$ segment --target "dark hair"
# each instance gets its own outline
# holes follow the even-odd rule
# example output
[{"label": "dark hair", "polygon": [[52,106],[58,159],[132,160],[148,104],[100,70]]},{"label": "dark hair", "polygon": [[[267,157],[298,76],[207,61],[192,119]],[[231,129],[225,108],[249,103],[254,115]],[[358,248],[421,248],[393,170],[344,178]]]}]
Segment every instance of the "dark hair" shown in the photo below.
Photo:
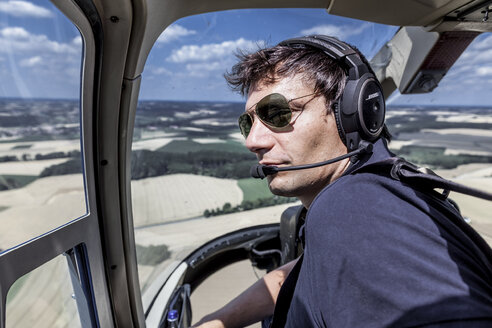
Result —
[{"label": "dark hair", "polygon": [[238,92],[244,96],[259,83],[273,84],[280,79],[293,76],[301,73],[307,82],[314,84],[314,92],[319,92],[323,94],[327,101],[327,107],[329,110],[331,102],[342,94],[346,78],[346,74],[336,61],[332,59],[319,50],[315,48],[302,45],[288,46],[282,46],[278,45],[273,47],[259,50],[251,54],[239,53],[236,55],[239,60],[237,64],[233,66],[231,72],[227,72],[224,76],[231,89]]},{"label": "dark hair", "polygon": [[[239,52],[236,56],[239,61],[232,67],[231,71],[224,74],[225,79],[233,91],[236,91],[245,96],[249,93],[250,89],[255,87],[259,83],[273,84],[280,79],[300,74],[305,78],[306,82],[314,84],[314,92],[320,92],[325,96],[327,112],[331,112],[331,104],[342,95],[345,86],[346,78],[346,73],[336,60],[331,58],[319,49],[301,44],[296,44],[291,46],[278,45],[268,48],[261,48],[255,52],[251,53],[247,53]],[[367,60],[356,47],[348,45],[357,52],[362,60],[373,74],[374,74]],[[382,134],[388,141],[392,138],[385,124]]]}]

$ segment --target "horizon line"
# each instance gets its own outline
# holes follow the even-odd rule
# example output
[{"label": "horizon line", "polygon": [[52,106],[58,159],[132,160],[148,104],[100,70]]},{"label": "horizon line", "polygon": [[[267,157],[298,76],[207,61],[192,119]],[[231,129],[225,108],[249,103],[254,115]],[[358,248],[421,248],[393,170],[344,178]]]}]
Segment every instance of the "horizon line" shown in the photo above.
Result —
[{"label": "horizon line", "polygon": [[[447,106],[455,108],[460,107],[468,107],[487,108],[492,109],[492,105],[465,104],[448,104],[444,103],[440,104],[424,104],[391,104],[390,105],[386,104],[386,108],[397,107],[408,107],[412,108],[417,107],[438,107]],[[245,101],[223,100],[194,100],[172,99],[139,99],[138,102],[203,102],[207,102],[214,103],[212,102],[229,103],[245,103]],[[40,101],[81,101],[77,98],[59,98],[37,97],[28,98],[24,97],[10,97],[0,96],[0,101],[5,100],[16,100],[31,101],[35,100]]]}]

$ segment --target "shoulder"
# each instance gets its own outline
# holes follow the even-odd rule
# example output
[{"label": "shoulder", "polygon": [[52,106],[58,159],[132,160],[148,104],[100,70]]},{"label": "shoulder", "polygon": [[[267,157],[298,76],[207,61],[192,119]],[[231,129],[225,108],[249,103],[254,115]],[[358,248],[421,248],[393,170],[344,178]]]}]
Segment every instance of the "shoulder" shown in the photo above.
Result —
[{"label": "shoulder", "polygon": [[375,255],[386,252],[395,253],[394,245],[399,245],[400,250],[406,246],[413,248],[415,244],[428,246],[429,250],[438,247],[445,247],[446,242],[442,237],[439,229],[429,214],[429,205],[411,188],[399,182],[388,177],[370,173],[356,173],[358,174],[344,176],[325,188],[314,201],[310,208],[306,219],[307,223],[305,228],[306,238],[310,238],[311,242],[319,245],[329,243],[340,249],[348,246],[352,249],[362,248],[366,252],[371,252]]},{"label": "shoulder", "polygon": [[350,225],[362,219],[361,224],[373,224],[377,221],[386,220],[391,217],[394,220],[406,220],[410,217],[416,220],[423,221],[427,221],[428,217],[427,213],[428,207],[425,200],[419,197],[419,194],[409,187],[400,182],[385,176],[371,173],[359,173],[343,176],[322,190],[313,202],[308,213],[309,217],[324,217],[341,216],[351,221]]},{"label": "shoulder", "polygon": [[[319,304],[321,313],[342,312],[351,306],[351,320],[361,323],[374,321],[384,326],[424,304],[432,305],[436,317],[448,319],[478,315],[478,301],[470,297],[470,289],[480,290],[473,281],[484,282],[472,272],[468,259],[456,255],[453,247],[430,215],[425,203],[414,190],[390,178],[369,173],[358,173],[342,177],[319,194],[309,209],[305,227],[306,246],[305,251],[305,271],[315,298],[313,304]],[[434,314],[424,313],[418,324],[431,321]],[[338,316],[324,319],[334,322],[333,326],[344,326],[336,320],[344,319]],[[439,304],[439,299],[449,299],[451,303]],[[329,291],[321,296],[315,292],[319,290]],[[385,312],[382,318],[374,317]],[[408,322],[406,316],[401,322]]]},{"label": "shoulder", "polygon": [[[406,279],[398,280],[405,285],[419,276],[427,276],[421,272],[456,272],[456,264],[449,258],[448,243],[418,197],[412,189],[392,179],[374,174],[361,173],[342,177],[322,192],[309,209],[305,229],[306,249],[309,255],[331,262],[335,267],[344,268],[357,275],[358,284],[363,285],[367,282],[364,277],[369,276],[372,283],[379,281],[384,285],[384,277],[393,276],[398,272],[399,276]],[[407,268],[404,274],[400,273],[403,267]],[[437,260],[439,268],[435,269]],[[434,282],[436,277],[431,277]]]}]

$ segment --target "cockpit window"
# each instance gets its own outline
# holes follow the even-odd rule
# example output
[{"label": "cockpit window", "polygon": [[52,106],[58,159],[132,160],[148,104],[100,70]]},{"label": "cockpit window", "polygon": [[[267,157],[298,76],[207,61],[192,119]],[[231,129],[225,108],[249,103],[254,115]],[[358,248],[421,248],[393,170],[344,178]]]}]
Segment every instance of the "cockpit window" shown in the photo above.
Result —
[{"label": "cockpit window", "polygon": [[[86,214],[87,210],[82,161],[80,107],[81,68],[83,43],[79,31],[59,10],[48,1],[18,1],[9,0],[0,2],[0,223],[0,252],[7,257],[9,250],[62,226]],[[19,278],[8,290],[5,323],[7,327],[81,326],[66,257],[61,254],[51,261]],[[12,276],[19,271],[19,263],[31,265],[33,255],[28,258],[20,257],[14,267],[9,268]]]},{"label": "cockpit window", "polygon": [[31,2],[25,1],[1,1],[0,6],[0,219],[2,225],[0,232],[0,252],[47,232],[85,214],[86,206],[81,160],[80,121],[80,89],[82,42],[80,34],[73,24],[48,1]]},{"label": "cockpit window", "polygon": [[[6,317],[6,327],[46,327],[61,326],[77,328],[81,326],[81,321],[70,273],[75,274],[75,272],[69,272],[70,268],[67,264],[66,256],[60,255],[18,279],[10,288],[7,296]],[[80,292],[77,296],[86,301],[83,297]]]},{"label": "cockpit window", "polygon": [[140,281],[144,296],[153,283],[159,284],[159,276],[166,272],[166,268],[176,265],[199,246],[223,234],[246,227],[268,223],[278,223],[282,212],[288,207],[298,203],[296,199],[275,196],[270,193],[265,180],[256,180],[250,177],[250,167],[257,162],[255,155],[247,150],[237,124],[238,117],[244,110],[244,99],[229,90],[222,75],[236,62],[234,54],[238,51],[253,51],[262,46],[274,45],[287,38],[309,34],[330,34],[353,43],[370,58],[392,37],[397,28],[331,16],[321,9],[274,9],[268,10],[238,10],[194,16],[181,19],[169,26],[157,40],[149,56],[143,73],[132,148],[132,203]]},{"label": "cockpit window", "polygon": [[[396,153],[417,164],[429,167],[442,176],[462,184],[492,193],[492,129],[492,106],[485,96],[492,87],[492,68],[489,55],[492,51],[492,33],[485,33],[477,36],[443,78],[436,89],[431,93],[406,95],[396,91],[387,101],[388,108],[387,123],[395,140],[390,143],[390,148]],[[492,202],[452,192],[450,198],[457,202],[463,215],[475,230],[492,246],[492,222],[490,214],[492,210]]]}]

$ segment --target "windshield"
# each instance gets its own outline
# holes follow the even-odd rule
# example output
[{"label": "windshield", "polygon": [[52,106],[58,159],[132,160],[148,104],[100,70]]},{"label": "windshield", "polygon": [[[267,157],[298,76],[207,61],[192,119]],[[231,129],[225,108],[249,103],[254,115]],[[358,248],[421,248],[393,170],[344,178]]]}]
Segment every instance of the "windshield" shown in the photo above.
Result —
[{"label": "windshield", "polygon": [[[159,277],[198,247],[211,239],[240,228],[279,221],[281,213],[288,207],[299,203],[295,199],[272,196],[264,181],[251,179],[248,168],[256,162],[255,155],[246,150],[236,120],[244,110],[244,99],[229,90],[222,75],[236,63],[234,54],[238,51],[252,51],[264,46],[272,46],[287,38],[311,34],[329,34],[353,44],[370,60],[399,28],[327,15],[324,10],[304,9],[274,10],[238,10],[200,15],[180,19],[165,30],[154,45],[143,73],[132,148],[132,197],[140,281],[143,294],[155,283],[162,281]],[[485,48],[490,36],[484,35],[477,38],[433,93],[425,95],[400,95],[397,90],[388,101],[387,124],[394,137],[390,147],[393,151],[418,164],[433,168],[445,177],[486,190],[492,190],[491,110],[486,97],[477,97],[472,88],[483,91],[492,85],[492,71],[481,66],[476,54]],[[487,215],[492,209],[487,202],[466,196],[454,195],[464,214],[490,243],[490,219]],[[479,77],[480,85],[472,83],[474,77]]]},{"label": "windshield", "polygon": [[222,75],[236,63],[235,53],[239,51],[253,51],[259,47],[273,45],[285,39],[306,34],[328,34],[353,43],[370,59],[393,35],[398,28],[327,15],[323,9],[272,9],[268,10],[237,10],[187,17],[179,20],[167,28],[157,40],[149,56],[143,73],[132,148],[132,203],[141,287],[144,294],[154,282],[159,283],[159,275],[183,259],[199,246],[216,237],[241,228],[268,223],[278,223],[282,212],[289,206],[301,204],[295,199],[275,196],[269,191],[265,180],[255,180],[249,175],[250,167],[257,162],[255,155],[246,149],[237,122],[238,117],[244,110],[244,99],[227,87]]}]

